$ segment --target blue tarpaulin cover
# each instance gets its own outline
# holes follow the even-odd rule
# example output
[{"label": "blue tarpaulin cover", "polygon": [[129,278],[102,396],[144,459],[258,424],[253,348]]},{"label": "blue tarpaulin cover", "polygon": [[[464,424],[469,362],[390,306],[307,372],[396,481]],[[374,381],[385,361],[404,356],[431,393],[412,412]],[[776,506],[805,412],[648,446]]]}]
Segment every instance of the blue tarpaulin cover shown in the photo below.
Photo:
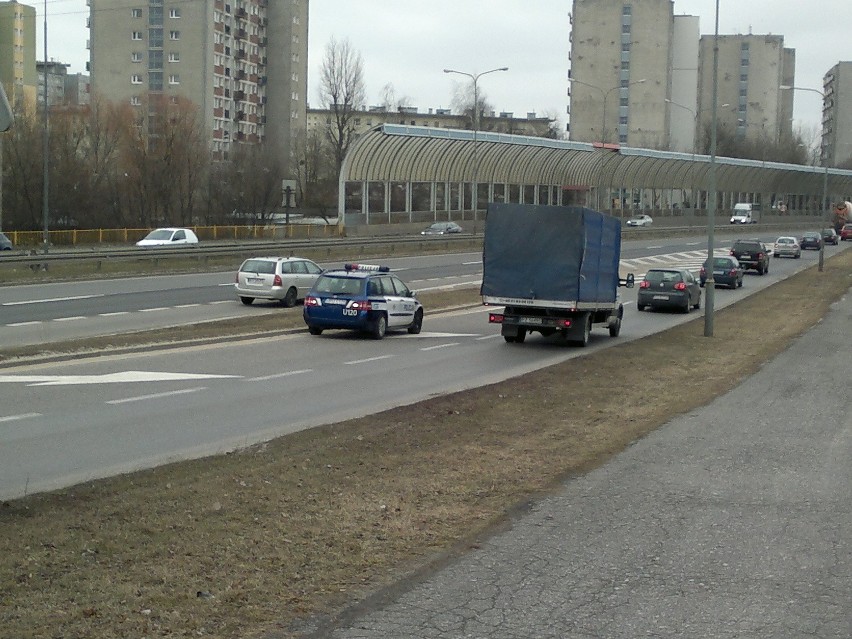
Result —
[{"label": "blue tarpaulin cover", "polygon": [[619,219],[582,207],[490,203],[488,207],[484,235],[482,296],[531,300],[606,304],[615,302],[618,288],[621,239],[621,223]]}]

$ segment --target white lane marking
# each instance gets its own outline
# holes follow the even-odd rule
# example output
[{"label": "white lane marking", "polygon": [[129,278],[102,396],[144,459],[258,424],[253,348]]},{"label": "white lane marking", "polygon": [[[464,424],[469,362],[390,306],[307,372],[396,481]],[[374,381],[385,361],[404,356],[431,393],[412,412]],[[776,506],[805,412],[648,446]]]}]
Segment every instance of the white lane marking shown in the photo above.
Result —
[{"label": "white lane marking", "polygon": [[27,322],[22,322],[6,324],[7,327],[16,327],[36,325],[41,324],[41,322],[39,321],[25,321]]},{"label": "white lane marking", "polygon": [[139,312],[145,313],[148,312],[153,312],[164,311],[169,310],[169,307],[155,307],[153,308],[149,308],[139,309],[138,313]]},{"label": "white lane marking", "polygon": [[420,338],[444,338],[475,337],[479,335],[479,333],[454,333],[432,332],[425,332],[415,335],[403,335],[395,336],[394,339],[401,338],[417,339]]},{"label": "white lane marking", "polygon": [[441,349],[459,345],[459,342],[454,342],[452,343],[447,343],[433,346],[429,347],[425,347],[420,349],[422,351],[429,351]]},{"label": "white lane marking", "polygon": [[55,318],[51,321],[59,322],[76,321],[80,320],[84,320],[87,318],[84,316],[70,316],[72,317]]},{"label": "white lane marking", "polygon": [[227,304],[233,304],[234,300],[223,300],[221,301],[217,301],[209,302],[210,305]]},{"label": "white lane marking", "polygon": [[648,246],[647,249],[650,250],[655,250],[665,248],[661,245],[657,246]]},{"label": "white lane marking", "polygon": [[346,365],[354,365],[387,359],[394,357],[393,355],[383,355],[385,356],[380,356],[358,360],[349,361],[343,363]]},{"label": "white lane marking", "polygon": [[206,387],[198,387],[196,388],[186,389],[168,392],[146,395],[106,401],[105,403],[111,405],[117,405],[127,403],[174,396],[185,394],[193,393],[206,390]]},{"label": "white lane marking", "polygon": [[483,264],[483,261],[481,260],[478,261],[464,262],[463,261],[462,265],[478,265]]},{"label": "white lane marking", "polygon": [[483,336],[476,338],[478,342],[479,341],[485,340],[496,339],[501,337],[501,334],[498,333],[493,335]]},{"label": "white lane marking", "polygon": [[471,281],[467,281],[444,285],[440,286],[421,288],[415,289],[420,292],[435,290],[443,290],[461,287],[479,286],[482,281],[480,277],[479,279]]},{"label": "white lane marking", "polygon": [[124,315],[129,315],[130,313],[129,311],[126,311],[122,312],[112,312],[104,313],[97,315],[100,317],[112,317]]},{"label": "white lane marking", "polygon": [[193,303],[191,304],[178,305],[172,308],[176,308],[181,309],[186,308],[192,308],[201,306],[201,304],[199,303]]},{"label": "white lane marking", "polygon": [[73,385],[121,383],[153,382],[162,381],[177,381],[207,379],[220,379],[241,377],[236,375],[224,375],[136,371],[124,371],[122,372],[99,375],[0,375],[0,383],[22,383],[33,386]]},{"label": "white lane marking", "polygon": [[691,246],[696,245],[700,245],[703,243],[699,242],[687,242],[686,245]]},{"label": "white lane marking", "polygon": [[60,298],[46,299],[33,300],[14,302],[6,302],[2,303],[2,306],[12,306],[43,303],[59,302],[79,300],[96,298],[106,296],[103,294],[94,294],[90,295],[73,296]]},{"label": "white lane marking", "polygon": [[4,417],[0,417],[0,423],[18,421],[42,416],[42,413],[28,413],[24,414],[14,415]]},{"label": "white lane marking", "polygon": [[265,381],[287,377],[295,375],[303,374],[313,372],[313,369],[304,369],[298,370],[284,372],[270,375],[251,378],[247,378],[246,381],[252,382]]}]

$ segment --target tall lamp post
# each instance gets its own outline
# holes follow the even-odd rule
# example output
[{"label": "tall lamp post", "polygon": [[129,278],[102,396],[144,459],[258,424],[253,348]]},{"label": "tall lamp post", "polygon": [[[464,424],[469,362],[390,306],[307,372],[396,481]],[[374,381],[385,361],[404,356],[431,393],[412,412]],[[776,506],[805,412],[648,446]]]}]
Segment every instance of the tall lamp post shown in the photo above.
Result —
[{"label": "tall lamp post", "polygon": [[48,228],[49,212],[49,160],[48,156],[49,152],[49,133],[48,120],[49,116],[48,101],[48,73],[47,42],[48,29],[47,28],[47,0],[44,1],[44,65],[43,69],[44,77],[43,87],[44,91],[43,102],[43,198],[42,204],[43,222],[43,249],[46,254],[49,248],[49,232]]},{"label": "tall lamp post", "polygon": [[478,92],[478,81],[481,76],[492,73],[504,71],[508,71],[508,67],[500,67],[475,74],[451,69],[442,69],[445,74],[456,74],[466,76],[472,80],[474,92],[473,115],[473,157],[474,169],[472,189],[472,199],[473,221],[474,227],[473,232],[476,233],[478,201],[478,175],[479,171],[478,146],[479,113]]},{"label": "tall lamp post", "polygon": [[[607,141],[606,134],[606,107],[608,98],[611,93],[618,89],[625,89],[632,85],[641,84],[646,82],[645,78],[638,80],[617,85],[606,90],[598,86],[570,77],[567,81],[572,84],[576,83],[596,90],[600,92],[602,96],[602,114],[601,143],[605,145]],[[603,200],[601,192],[603,189],[602,183],[598,185],[598,210],[602,209]],[[601,167],[601,183],[602,181],[602,165]],[[601,163],[603,163],[603,156],[601,156]]]},{"label": "tall lamp post", "polygon": [[714,331],[715,283],[712,266],[714,257],[715,233],[715,219],[717,204],[717,191],[716,158],[718,126],[718,77],[719,55],[719,0],[715,1],[715,27],[713,43],[712,90],[712,108],[710,150],[710,165],[708,189],[710,197],[707,214],[707,260],[708,264],[706,285],[704,337],[713,337]]},{"label": "tall lamp post", "polygon": [[[823,227],[821,231],[822,240],[820,246],[818,264],[818,272],[824,271],[824,264],[825,228],[826,214],[824,210],[820,216],[823,223]],[[820,157],[824,164],[823,181],[823,191],[821,207],[827,207],[828,193],[828,157]],[[824,92],[817,89],[805,87],[799,87],[787,85],[781,85],[779,89],[786,90],[794,90],[807,91],[819,94],[823,99],[823,107],[825,110],[826,96]]]}]

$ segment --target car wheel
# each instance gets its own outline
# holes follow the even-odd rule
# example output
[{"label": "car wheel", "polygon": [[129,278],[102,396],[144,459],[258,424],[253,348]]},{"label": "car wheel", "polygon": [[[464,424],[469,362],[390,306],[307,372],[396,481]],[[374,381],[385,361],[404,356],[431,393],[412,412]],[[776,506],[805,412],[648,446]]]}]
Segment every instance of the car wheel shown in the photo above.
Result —
[{"label": "car wheel", "polygon": [[241,295],[240,300],[244,305],[250,305],[253,303],[254,299],[253,297],[248,297],[242,296]]},{"label": "car wheel", "polygon": [[742,278],[737,281],[737,287],[740,288],[743,286],[743,280]]},{"label": "car wheel", "polygon": [[696,304],[692,307],[695,308],[693,309],[700,310],[701,306],[701,295],[699,294]]},{"label": "car wheel", "polygon": [[768,262],[764,269],[762,274],[768,274],[769,272],[769,265]]},{"label": "car wheel", "polygon": [[762,276],[764,273],[765,272],[763,267],[759,265],[757,268],[757,270],[758,274]]},{"label": "car wheel", "polygon": [[387,320],[384,313],[380,313],[373,322],[371,329],[371,334],[374,339],[381,340],[385,336],[387,328]]},{"label": "car wheel", "polygon": [[423,314],[423,309],[418,309],[415,313],[414,318],[411,325],[407,328],[409,334],[419,334],[422,328]]},{"label": "car wheel", "polygon": [[308,330],[311,335],[321,335],[323,331],[323,329],[318,327],[312,326],[308,326]]},{"label": "car wheel", "polygon": [[297,299],[297,291],[295,287],[290,287],[281,302],[282,306],[289,308],[295,306]]},{"label": "car wheel", "polygon": [[681,309],[682,313],[687,314],[689,313],[692,307],[690,300],[690,299],[687,295],[683,308]]},{"label": "car wheel", "polygon": [[801,257],[801,253],[799,252],[795,254],[794,258],[796,259],[800,259]]},{"label": "car wheel", "polygon": [[643,304],[638,304],[637,302],[637,310],[641,312],[642,311],[644,311],[645,307],[645,305]]}]

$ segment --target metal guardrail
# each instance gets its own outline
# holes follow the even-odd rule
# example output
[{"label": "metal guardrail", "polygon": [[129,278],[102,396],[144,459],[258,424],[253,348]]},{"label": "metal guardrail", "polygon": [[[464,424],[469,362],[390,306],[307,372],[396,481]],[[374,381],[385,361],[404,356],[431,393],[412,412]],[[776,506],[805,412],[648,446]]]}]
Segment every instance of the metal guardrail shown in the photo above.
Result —
[{"label": "metal guardrail", "polygon": [[[461,234],[425,238],[421,236],[408,237],[400,236],[325,238],[229,242],[215,243],[209,242],[197,245],[177,247],[147,247],[123,246],[119,247],[67,249],[50,247],[48,252],[26,251],[7,251],[0,255],[0,269],[7,266],[28,267],[34,270],[49,270],[51,264],[81,263],[86,262],[150,261],[154,263],[158,261],[179,258],[187,258],[204,262],[217,257],[225,257],[251,253],[272,255],[277,254],[292,254],[305,250],[340,249],[364,247],[376,248],[387,247],[391,250],[402,245],[409,249],[439,243],[449,246],[481,241],[481,235]],[[694,225],[687,227],[665,227],[623,228],[623,239],[635,239],[641,237],[668,237],[682,235],[703,235],[706,228]],[[735,232],[740,234],[747,229],[753,229],[758,232],[810,229],[815,225],[811,222],[761,223],[747,227],[740,225],[716,225],[716,233]]]}]

